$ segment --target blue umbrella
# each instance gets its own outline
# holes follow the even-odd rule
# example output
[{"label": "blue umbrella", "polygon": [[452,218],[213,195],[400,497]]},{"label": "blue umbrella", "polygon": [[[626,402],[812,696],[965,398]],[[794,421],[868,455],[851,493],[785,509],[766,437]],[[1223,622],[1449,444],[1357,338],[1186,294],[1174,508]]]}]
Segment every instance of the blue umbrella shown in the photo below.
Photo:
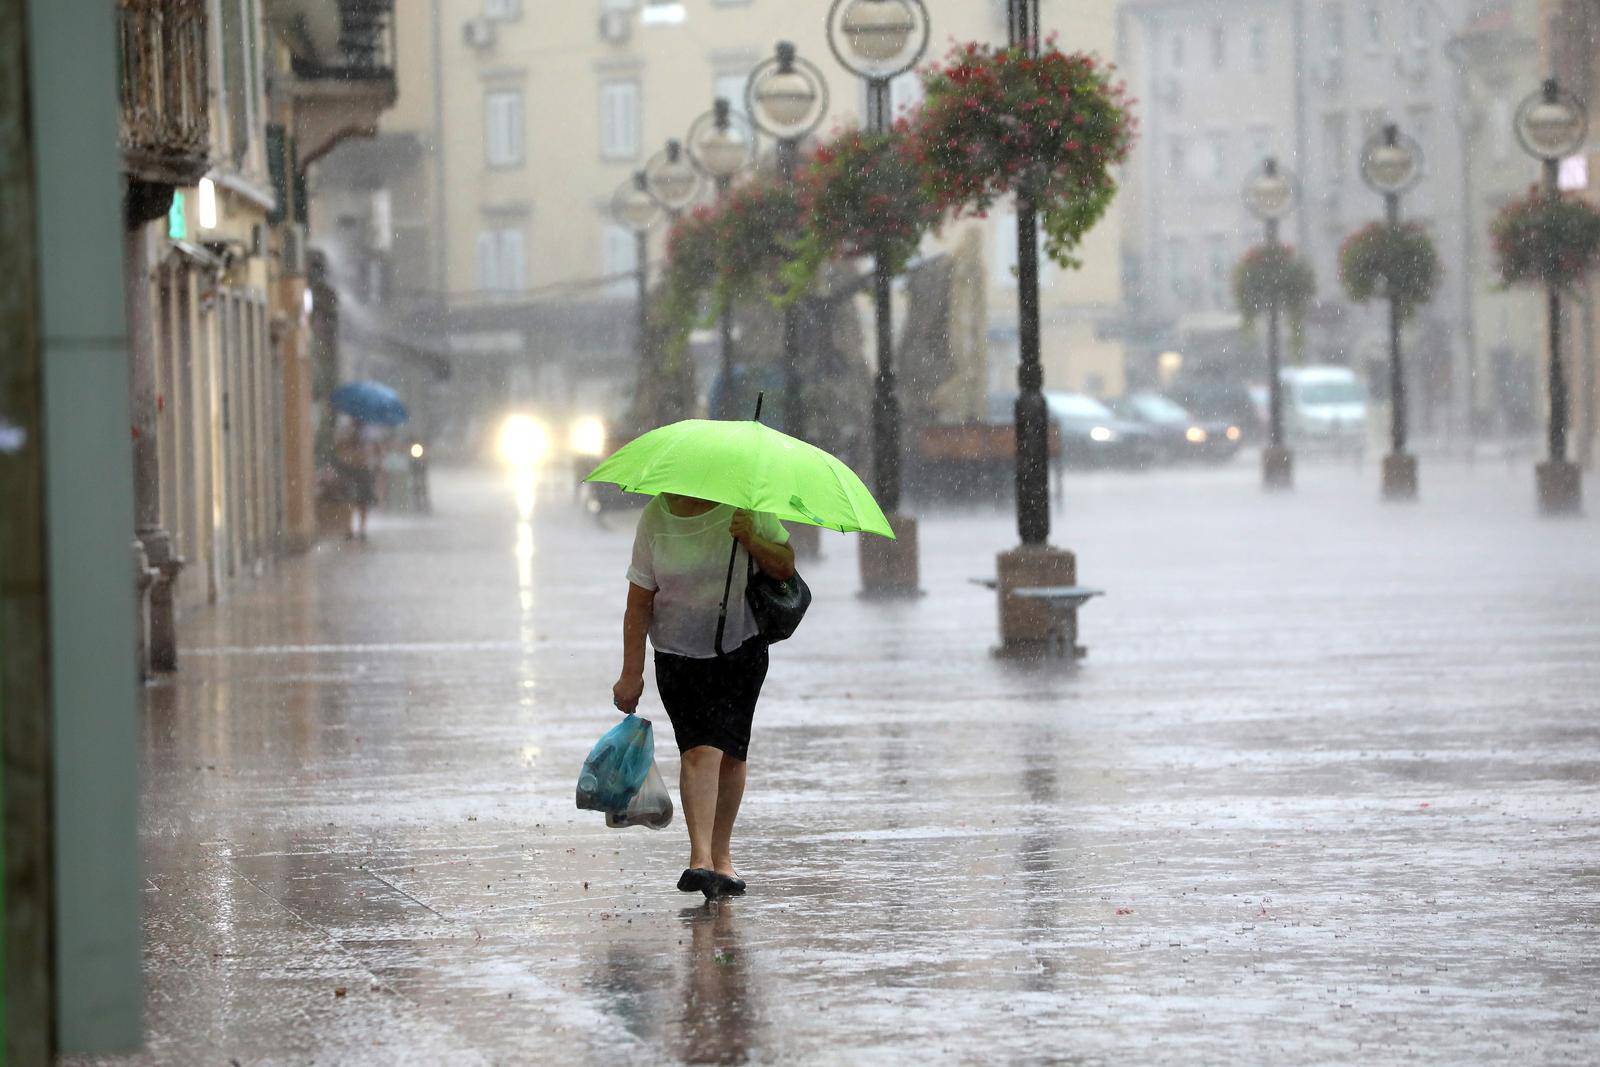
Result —
[{"label": "blue umbrella", "polygon": [[358,381],[339,385],[329,396],[329,402],[335,410],[366,423],[387,426],[397,426],[409,420],[408,411],[396,392],[388,386],[372,381]]}]

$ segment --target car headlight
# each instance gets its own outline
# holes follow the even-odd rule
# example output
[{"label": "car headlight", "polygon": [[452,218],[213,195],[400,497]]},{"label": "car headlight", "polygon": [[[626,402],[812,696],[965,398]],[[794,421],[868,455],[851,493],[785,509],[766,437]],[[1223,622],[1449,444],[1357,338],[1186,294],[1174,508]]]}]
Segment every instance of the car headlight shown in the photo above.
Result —
[{"label": "car headlight", "polygon": [[1229,441],[1239,441],[1242,436],[1241,428],[1237,426],[1231,425],[1226,429],[1226,436]]},{"label": "car headlight", "polygon": [[412,444],[409,451],[412,458],[417,459],[422,459],[425,453],[425,448],[420,442]]},{"label": "car headlight", "polygon": [[1097,442],[1109,442],[1115,439],[1115,435],[1114,431],[1107,427],[1101,426],[1096,426],[1091,429],[1089,435],[1091,439]]},{"label": "car headlight", "polygon": [[569,434],[569,448],[575,455],[590,457],[599,456],[605,451],[606,433],[604,423],[598,417],[588,416],[577,419],[572,425]]},{"label": "car headlight", "polygon": [[1197,444],[1204,443],[1207,439],[1208,435],[1203,428],[1196,426],[1191,426],[1186,432],[1186,438],[1189,442]]},{"label": "car headlight", "polygon": [[544,426],[534,417],[524,414],[514,414],[507,417],[502,425],[498,439],[498,451],[502,460],[513,467],[523,468],[537,466],[546,456],[549,446],[549,438]]}]

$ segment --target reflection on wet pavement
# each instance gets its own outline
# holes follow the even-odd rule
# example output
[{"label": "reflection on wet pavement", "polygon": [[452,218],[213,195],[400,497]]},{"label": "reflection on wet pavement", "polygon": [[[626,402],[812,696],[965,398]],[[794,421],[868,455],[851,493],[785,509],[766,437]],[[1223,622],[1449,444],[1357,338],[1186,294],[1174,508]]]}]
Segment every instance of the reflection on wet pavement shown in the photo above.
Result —
[{"label": "reflection on wet pavement", "polygon": [[[1055,539],[1079,552],[1081,575],[1110,592],[1083,615],[1091,659],[1077,673],[992,661],[993,595],[969,584],[1014,537],[1005,516],[956,513],[923,521],[925,598],[897,605],[857,600],[854,546],[833,537],[807,573],[818,599],[805,629],[775,653],[757,724],[739,858],[751,895],[702,907],[672,888],[686,851],[680,829],[611,831],[572,804],[574,774],[591,742],[608,725],[630,517],[583,518],[559,488],[536,495],[486,474],[438,475],[435,517],[380,522],[370,545],[326,547],[186,624],[183,672],[150,688],[145,722],[148,1052],[125,1063],[857,1063],[958,1062],[1591,1063],[1600,1058],[1600,561],[1594,521],[1538,522],[1520,472],[1434,470],[1421,507],[1382,508],[1369,472],[1309,467],[1293,497],[1265,498],[1244,463],[1229,471],[1072,480]],[[657,714],[658,755],[676,781],[669,723]]]}]

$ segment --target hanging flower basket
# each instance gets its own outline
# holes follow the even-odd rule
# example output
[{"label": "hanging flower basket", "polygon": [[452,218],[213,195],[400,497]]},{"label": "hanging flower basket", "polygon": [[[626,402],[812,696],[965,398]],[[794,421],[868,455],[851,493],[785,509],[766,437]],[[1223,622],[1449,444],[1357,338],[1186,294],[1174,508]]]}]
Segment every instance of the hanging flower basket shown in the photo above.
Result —
[{"label": "hanging flower basket", "polygon": [[1600,211],[1580,197],[1548,194],[1536,188],[1525,197],[1507,204],[1493,221],[1491,232],[1503,282],[1507,285],[1526,284],[1552,284],[1565,287],[1582,279],[1600,258]]},{"label": "hanging flower basket", "polygon": [[715,208],[699,205],[684,215],[674,224],[667,238],[667,258],[658,307],[669,350],[676,353],[698,320],[707,296],[715,287],[718,271],[718,228]]},{"label": "hanging flower basket", "polygon": [[792,292],[807,289],[826,259],[885,255],[893,273],[898,273],[916,252],[923,235],[939,223],[940,211],[927,193],[902,120],[891,133],[876,134],[850,129],[818,149],[800,178],[800,201],[806,228],[795,249],[796,257],[783,274]]},{"label": "hanging flower basket", "polygon": [[1241,259],[1235,268],[1233,281],[1236,303],[1247,324],[1253,324],[1260,314],[1271,311],[1275,307],[1286,314],[1296,331],[1315,293],[1315,275],[1311,264],[1304,258],[1296,254],[1292,247],[1280,244],[1261,244],[1250,249]]},{"label": "hanging flower basket", "polygon": [[760,175],[732,191],[714,212],[717,270],[713,294],[716,307],[720,309],[732,299],[757,293],[773,296],[781,269],[792,259],[803,230],[802,210],[796,187],[774,175]]},{"label": "hanging flower basket", "polygon": [[1358,304],[1376,298],[1394,299],[1402,321],[1433,298],[1440,274],[1440,261],[1432,240],[1424,227],[1417,223],[1389,224],[1385,222],[1374,222],[1351,234],[1342,245],[1339,256],[1340,279],[1347,295]]},{"label": "hanging flower basket", "polygon": [[1087,53],[1062,53],[1051,38],[1037,57],[1022,47],[997,47],[976,42],[956,47],[942,63],[924,71],[925,100],[912,125],[912,150],[935,206],[942,211],[984,213],[1005,195],[1022,192],[1033,196],[1045,235],[1046,252],[1062,266],[1078,266],[1072,252],[1108,207],[1117,189],[1109,168],[1125,160],[1134,138],[1134,124],[1123,87],[1113,83],[1109,69]]}]

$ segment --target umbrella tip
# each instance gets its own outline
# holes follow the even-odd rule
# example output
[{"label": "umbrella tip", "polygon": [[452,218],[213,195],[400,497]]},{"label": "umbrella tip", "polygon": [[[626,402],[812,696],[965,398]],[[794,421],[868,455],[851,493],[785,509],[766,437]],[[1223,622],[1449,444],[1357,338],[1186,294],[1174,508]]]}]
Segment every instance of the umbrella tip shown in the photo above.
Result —
[{"label": "umbrella tip", "polygon": [[754,417],[754,421],[760,421],[762,407],[764,399],[764,390],[758,393]]}]

